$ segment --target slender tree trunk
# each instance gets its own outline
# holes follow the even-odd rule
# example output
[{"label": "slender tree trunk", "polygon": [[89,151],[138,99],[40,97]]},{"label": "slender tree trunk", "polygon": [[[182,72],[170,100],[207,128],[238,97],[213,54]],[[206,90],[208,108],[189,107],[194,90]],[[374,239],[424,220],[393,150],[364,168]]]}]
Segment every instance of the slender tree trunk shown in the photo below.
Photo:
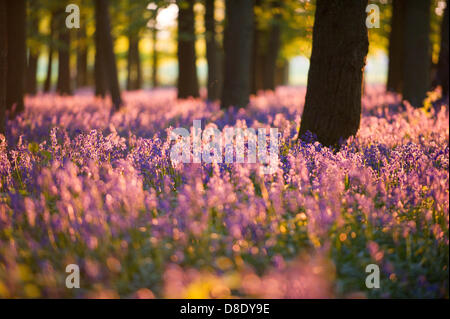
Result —
[{"label": "slender tree trunk", "polygon": [[159,85],[158,78],[158,58],[157,43],[157,39],[158,31],[155,25],[152,30],[152,87],[156,89]]},{"label": "slender tree trunk", "polygon": [[311,61],[308,77],[307,91],[304,110],[299,134],[302,139],[308,131],[315,135],[320,143],[327,146],[337,146],[340,141],[356,134],[359,128],[361,112],[361,94],[364,68],[369,44],[366,23],[366,7],[369,0],[317,0],[313,37]]},{"label": "slender tree trunk", "polygon": [[16,1],[7,1],[7,29],[8,45],[7,64],[8,68],[7,73],[6,103],[8,109],[13,110],[11,114],[13,116],[23,111],[24,109],[24,103],[23,98],[25,86],[26,47],[26,0],[18,0]]},{"label": "slender tree trunk", "polygon": [[264,44],[266,39],[265,38],[266,34],[259,27],[257,21],[254,21],[254,25],[252,51],[250,71],[251,90],[251,94],[257,95],[259,91],[264,89],[264,65],[266,56],[265,56],[267,48]]},{"label": "slender tree trunk", "polygon": [[88,50],[87,43],[86,30],[84,26],[80,26],[82,27],[78,30],[78,45],[76,65],[77,65],[77,72],[76,79],[77,87],[86,87],[88,84]]},{"label": "slender tree trunk", "polygon": [[58,54],[58,73],[57,88],[57,92],[62,95],[71,95],[72,93],[71,87],[70,64],[70,31],[65,25],[65,16],[64,11],[58,12],[58,39],[59,43]]},{"label": "slender tree trunk", "polygon": [[277,63],[276,67],[275,82],[275,86],[284,86],[289,84],[289,61],[283,58],[282,62],[278,63]]},{"label": "slender tree trunk", "polygon": [[252,50],[253,28],[253,22],[254,16],[252,0],[226,0],[226,19],[227,19],[225,31],[225,56],[224,83],[221,104],[224,109],[231,106],[240,107],[246,107],[249,102],[250,88],[250,70]]},{"label": "slender tree trunk", "polygon": [[127,90],[137,90],[141,89],[142,82],[141,67],[139,51],[139,36],[136,34],[129,34],[129,45],[127,67]]},{"label": "slender tree trunk", "polygon": [[7,63],[7,21],[6,23],[7,15],[7,0],[0,0],[0,134],[5,134],[6,118],[6,85]]},{"label": "slender tree trunk", "polygon": [[106,72],[104,65],[104,55],[102,51],[104,50],[100,42],[100,31],[96,29],[95,34],[95,44],[96,48],[95,55],[94,76],[95,80],[95,95],[97,96],[106,97],[106,86],[107,88],[105,72]]},{"label": "slender tree trunk", "polygon": [[178,20],[178,65],[179,69],[178,80],[178,98],[182,99],[190,97],[199,97],[199,89],[196,65],[196,58],[195,45],[196,41],[195,30],[195,19],[194,8],[195,0],[178,0],[179,11]]},{"label": "slender tree trunk", "polygon": [[48,51],[48,55],[47,70],[46,79],[44,83],[44,86],[43,91],[47,93],[51,90],[52,67],[53,59],[54,46],[55,30],[56,26],[55,15],[56,14],[52,13],[50,24],[49,46]]},{"label": "slender tree trunk", "polygon": [[[38,47],[29,47],[28,50],[28,58],[26,76],[26,93],[34,96],[37,92],[37,70],[40,48]],[[35,38],[39,36],[39,19],[37,14],[33,13],[32,17],[28,21],[28,36],[31,37],[35,37]],[[29,6],[30,11],[37,9],[37,5],[30,8]],[[28,4],[30,7],[31,3]]]},{"label": "slender tree trunk", "polygon": [[428,91],[430,88],[430,68],[431,58],[430,35],[430,10],[431,0],[409,0],[405,8],[405,24],[404,35],[403,82],[403,99],[409,101],[414,107],[421,107]]},{"label": "slender tree trunk", "polygon": [[442,93],[443,97],[448,97],[449,93],[449,0],[446,1],[446,6],[442,23],[441,28],[441,39],[439,59],[438,65],[437,76],[437,84],[442,86]]},{"label": "slender tree trunk", "polygon": [[[269,39],[267,49],[267,53],[265,58],[264,69],[264,81],[263,86],[264,90],[275,90],[275,82],[277,62],[281,45],[281,29],[280,24],[281,16],[278,12],[273,18],[271,28],[269,35]],[[281,9],[281,1],[278,0],[273,3],[273,7],[276,9]]]},{"label": "slender tree trunk", "polygon": [[205,0],[205,19],[206,41],[206,52],[208,67],[208,78],[207,82],[208,96],[208,100],[214,101],[220,98],[219,91],[220,87],[219,86],[220,81],[219,78],[219,74],[218,47],[216,37],[216,32],[215,9],[215,0]]},{"label": "slender tree trunk", "polygon": [[404,33],[404,18],[406,2],[405,0],[393,0],[392,12],[391,29],[389,37],[389,64],[388,69],[387,90],[393,92],[402,93],[403,73],[403,61],[404,51],[403,45]]},{"label": "slender tree trunk", "polygon": [[99,52],[97,63],[102,65],[97,65],[97,71],[96,69],[97,76],[102,76],[106,81],[107,86],[110,93],[112,102],[116,111],[120,108],[122,102],[120,92],[116,62],[111,34],[110,20],[108,8],[108,0],[95,0],[95,7],[96,29],[96,36],[98,37],[97,48]]}]

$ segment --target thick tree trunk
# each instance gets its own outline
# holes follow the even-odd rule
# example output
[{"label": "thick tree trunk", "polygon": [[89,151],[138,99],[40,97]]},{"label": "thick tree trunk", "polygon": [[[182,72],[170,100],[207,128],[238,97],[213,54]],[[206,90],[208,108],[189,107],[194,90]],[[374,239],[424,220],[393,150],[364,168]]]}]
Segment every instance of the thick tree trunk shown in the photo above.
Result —
[{"label": "thick tree trunk", "polygon": [[152,87],[156,89],[159,85],[158,78],[158,58],[157,43],[157,39],[158,31],[155,25],[152,30]]},{"label": "thick tree trunk", "polygon": [[340,141],[356,134],[360,123],[363,74],[369,44],[366,23],[366,7],[369,0],[317,0],[313,37],[311,61],[308,79],[306,99],[299,134],[301,139],[308,131],[316,136],[319,142],[327,146],[337,146]]},{"label": "thick tree trunk", "polygon": [[426,96],[427,91],[430,89],[430,68],[431,58],[430,35],[430,8],[431,0],[409,0],[405,8],[405,24],[404,35],[403,82],[403,99],[409,101],[414,107],[421,107]]},{"label": "thick tree trunk", "polygon": [[226,19],[227,19],[225,31],[225,57],[224,82],[222,96],[221,105],[224,109],[231,106],[240,107],[246,107],[249,102],[250,88],[250,75],[249,77],[251,63],[253,31],[253,22],[254,16],[252,0],[226,0]]},{"label": "thick tree trunk", "polygon": [[96,31],[98,56],[97,57],[97,63],[96,76],[103,77],[107,85],[109,91],[111,95],[111,99],[115,110],[119,109],[122,103],[119,85],[116,61],[111,34],[110,20],[108,8],[108,0],[95,0]]},{"label": "thick tree trunk", "polygon": [[179,11],[178,20],[178,66],[179,70],[178,79],[178,98],[182,99],[190,97],[199,97],[199,89],[196,65],[196,59],[195,44],[196,40],[195,31],[195,19],[194,8],[195,0],[178,0]]},{"label": "thick tree trunk", "polygon": [[25,81],[26,51],[26,0],[18,0],[16,1],[7,1],[7,35],[8,39],[7,68],[8,66],[7,75],[6,102],[8,109],[13,110],[12,115],[18,114],[24,110],[24,102],[23,100]]},{"label": "thick tree trunk", "polygon": [[446,1],[447,6],[446,6],[442,23],[441,28],[441,39],[439,59],[438,65],[437,76],[437,84],[442,87],[442,93],[443,97],[448,97],[449,93],[449,0]]},{"label": "thick tree trunk", "polygon": [[77,87],[84,87],[88,86],[88,50],[87,43],[86,30],[83,25],[77,32],[78,38],[78,46],[76,63],[77,67],[76,83]]},{"label": "thick tree trunk", "polygon": [[55,31],[56,27],[55,15],[56,14],[52,13],[50,24],[50,31],[49,42],[48,55],[47,70],[46,79],[44,83],[44,86],[43,91],[47,93],[51,90],[52,67],[53,60],[54,46]]},{"label": "thick tree trunk", "polygon": [[5,134],[6,116],[6,85],[7,63],[7,24],[6,20],[7,16],[7,0],[0,0],[0,134]]},{"label": "thick tree trunk", "polygon": [[141,89],[142,83],[141,64],[140,60],[139,47],[139,36],[136,34],[132,34],[128,36],[129,41],[129,45],[127,65],[127,90],[137,90]]},{"label": "thick tree trunk", "polygon": [[57,88],[57,92],[62,95],[71,95],[72,93],[71,87],[70,64],[70,31],[65,25],[65,16],[64,11],[59,12],[57,17],[58,21],[58,40],[59,44],[58,53],[58,71]]},{"label": "thick tree trunk", "polygon": [[389,40],[389,64],[388,68],[387,91],[400,93],[402,92],[403,74],[403,62],[404,50],[403,46],[404,30],[404,18],[406,2],[405,0],[393,0],[392,12],[391,29]]},{"label": "thick tree trunk", "polygon": [[[264,77],[263,86],[264,90],[275,90],[275,84],[276,70],[277,62],[281,45],[281,29],[280,25],[281,15],[276,13],[272,20],[272,24],[270,30],[268,43],[264,66]],[[273,4],[274,8],[280,9],[281,5],[281,1],[275,1]]]},{"label": "thick tree trunk", "polygon": [[208,67],[208,77],[207,84],[208,96],[208,100],[214,101],[220,98],[220,81],[219,77],[220,73],[219,69],[220,67],[219,61],[218,46],[216,38],[216,24],[214,12],[215,12],[215,0],[205,0],[205,19],[206,41],[206,52]]}]

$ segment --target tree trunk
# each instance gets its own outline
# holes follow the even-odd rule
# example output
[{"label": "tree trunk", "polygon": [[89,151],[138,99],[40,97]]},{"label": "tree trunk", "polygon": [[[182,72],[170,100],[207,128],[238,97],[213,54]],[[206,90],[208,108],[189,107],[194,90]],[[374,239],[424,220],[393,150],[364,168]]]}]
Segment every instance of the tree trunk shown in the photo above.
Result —
[{"label": "tree trunk", "polygon": [[95,80],[95,95],[97,96],[106,97],[106,86],[107,88],[104,63],[103,52],[103,48],[100,42],[100,31],[96,29],[95,34],[95,44],[96,48],[95,55],[94,76]]},{"label": "tree trunk", "polygon": [[388,68],[387,91],[400,93],[402,92],[403,74],[403,62],[404,50],[403,46],[404,30],[404,18],[406,2],[405,0],[393,0],[392,10],[391,31],[389,37],[389,64]]},{"label": "tree trunk", "polygon": [[108,8],[108,0],[95,0],[95,11],[96,25],[97,47],[98,53],[96,76],[102,77],[105,81],[111,95],[111,99],[115,110],[119,109],[122,103],[119,86],[116,62],[111,34],[110,20]]},{"label": "tree trunk", "polygon": [[[275,84],[276,70],[277,62],[281,45],[281,28],[280,26],[281,14],[278,13],[274,15],[269,35],[269,39],[267,49],[264,66],[264,74],[263,89],[268,90],[275,91]],[[276,9],[281,9],[281,1],[275,1],[272,6]]]},{"label": "tree trunk", "polygon": [[[34,96],[37,92],[37,70],[40,48],[38,47],[28,47],[28,58],[26,76],[26,93]],[[28,21],[28,36],[34,38],[39,37],[39,20],[38,16],[36,12],[32,12],[32,16]],[[35,6],[29,7],[30,11],[38,9],[36,4]],[[32,5],[30,2],[28,6]]]},{"label": "tree trunk", "polygon": [[289,62],[287,59],[283,59],[281,62],[277,63],[276,67],[275,82],[275,86],[285,86],[289,84]]},{"label": "tree trunk", "polygon": [[152,81],[152,87],[156,89],[159,85],[158,78],[158,60],[157,43],[157,39],[158,31],[155,25],[152,30]]},{"label": "tree trunk", "polygon": [[251,94],[257,95],[259,91],[264,90],[264,68],[266,48],[264,44],[266,33],[259,28],[257,21],[254,21],[253,39],[252,48],[251,64],[250,68]]},{"label": "tree trunk", "polygon": [[439,59],[438,63],[437,78],[437,84],[442,87],[442,94],[443,98],[448,97],[449,93],[449,1],[447,0],[444,15],[442,22],[441,29],[441,39]]},{"label": "tree trunk", "polygon": [[409,0],[405,8],[405,24],[404,35],[403,82],[403,99],[409,101],[414,107],[421,107],[428,91],[430,88],[430,68],[431,58],[430,35],[430,0]]},{"label": "tree trunk", "polygon": [[308,77],[307,91],[299,135],[302,139],[306,133],[310,132],[315,135],[320,143],[327,146],[337,146],[340,141],[356,134],[360,123],[363,74],[369,44],[366,23],[366,7],[369,0],[317,0],[313,37],[311,61]]},{"label": "tree trunk", "polygon": [[7,1],[7,33],[8,41],[7,45],[8,49],[7,58],[7,77],[6,100],[7,109],[14,110],[11,114],[13,116],[23,111],[24,109],[24,102],[23,100],[25,81],[26,51],[26,0],[18,0],[16,1]]},{"label": "tree trunk", "polygon": [[50,24],[49,46],[48,51],[48,55],[47,70],[46,79],[44,85],[43,91],[47,93],[51,90],[52,67],[53,58],[54,46],[55,31],[56,27],[55,15],[56,14],[52,13]]},{"label": "tree trunk", "polygon": [[207,84],[208,96],[208,100],[213,101],[217,100],[220,96],[219,77],[219,66],[218,46],[216,38],[216,29],[215,31],[216,24],[214,12],[215,12],[215,0],[205,0],[205,12],[206,48],[206,52],[208,67],[208,77]]},{"label": "tree trunk", "polygon": [[199,97],[199,89],[196,65],[196,59],[195,44],[196,40],[195,31],[195,19],[194,8],[195,0],[178,0],[179,11],[178,20],[178,66],[179,70],[178,79],[178,98],[182,99],[190,97]]},{"label": "tree trunk", "polygon": [[84,26],[80,26],[82,27],[78,31],[78,38],[77,63],[77,70],[76,81],[77,87],[84,87],[88,86],[88,50],[87,43],[86,30]]},{"label": "tree trunk", "polygon": [[240,107],[245,107],[249,104],[250,86],[250,75],[249,77],[251,63],[253,31],[253,21],[254,17],[253,4],[253,0],[226,0],[226,19],[227,19],[225,31],[225,57],[224,80],[221,105],[224,109],[231,106]]},{"label": "tree trunk", "polygon": [[7,16],[7,0],[0,0],[0,134],[5,134],[6,118],[6,85],[7,63],[7,24],[6,20]]},{"label": "tree trunk", "polygon": [[129,40],[129,45],[127,65],[127,90],[137,90],[141,89],[142,83],[141,65],[140,61],[139,46],[139,36],[136,34],[130,34],[128,38]]},{"label": "tree trunk", "polygon": [[71,87],[70,64],[70,31],[65,25],[65,16],[64,11],[60,11],[57,16],[58,22],[58,40],[59,44],[58,53],[58,71],[57,88],[57,92],[62,95],[71,95],[72,93]]}]

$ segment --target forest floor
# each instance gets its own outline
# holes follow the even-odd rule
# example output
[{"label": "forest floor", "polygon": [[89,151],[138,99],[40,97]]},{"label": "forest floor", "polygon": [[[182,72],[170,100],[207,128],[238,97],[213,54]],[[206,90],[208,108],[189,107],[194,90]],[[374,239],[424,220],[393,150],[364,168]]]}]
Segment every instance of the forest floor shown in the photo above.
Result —
[{"label": "forest floor", "polygon": [[[8,124],[7,138],[0,141],[0,297],[132,297],[199,298],[255,297],[260,298],[375,297],[449,297],[449,102],[419,109],[401,107],[398,97],[385,93],[381,87],[367,87],[364,98],[360,132],[336,153],[315,143],[294,143],[305,96],[305,88],[284,88],[254,97],[248,109],[222,111],[217,104],[197,100],[177,101],[175,90],[124,92],[124,109],[111,115],[109,103],[83,93],[70,97],[42,95],[26,98],[26,111]],[[280,135],[279,156],[274,174],[262,174],[258,164],[171,164],[169,128],[191,128],[195,119],[221,130],[226,127],[278,128]],[[66,289],[67,264],[80,265],[80,289]],[[380,289],[366,288],[366,266],[374,263],[380,268]]]}]

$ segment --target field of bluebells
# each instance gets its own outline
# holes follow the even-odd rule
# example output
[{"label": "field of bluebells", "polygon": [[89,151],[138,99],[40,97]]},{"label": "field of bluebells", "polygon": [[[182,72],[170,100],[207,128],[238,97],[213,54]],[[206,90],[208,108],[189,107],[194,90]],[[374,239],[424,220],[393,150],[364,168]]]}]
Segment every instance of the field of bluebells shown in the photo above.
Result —
[{"label": "field of bluebells", "polygon": [[[109,102],[95,99],[90,93],[80,92],[73,97],[42,95],[26,98],[26,113],[8,124],[7,140],[0,136],[0,297],[155,298],[412,298],[449,298],[449,103],[429,103],[422,109],[401,106],[398,96],[384,93],[381,87],[368,87],[363,100],[363,113],[360,132],[337,153],[316,143],[295,142],[305,95],[305,88],[283,88],[254,97],[248,109],[222,111],[218,105],[200,100],[176,101],[176,91],[170,89],[124,93],[124,109],[111,114]],[[170,160],[171,141],[168,137],[171,128],[192,126],[193,120],[201,120],[206,126],[229,127],[278,127],[280,135],[280,153],[277,172],[271,175],[262,175],[257,164],[172,164]],[[376,263],[381,269],[381,289],[367,289],[365,266]],[[81,275],[81,289],[66,289],[67,264],[79,264]]]}]

